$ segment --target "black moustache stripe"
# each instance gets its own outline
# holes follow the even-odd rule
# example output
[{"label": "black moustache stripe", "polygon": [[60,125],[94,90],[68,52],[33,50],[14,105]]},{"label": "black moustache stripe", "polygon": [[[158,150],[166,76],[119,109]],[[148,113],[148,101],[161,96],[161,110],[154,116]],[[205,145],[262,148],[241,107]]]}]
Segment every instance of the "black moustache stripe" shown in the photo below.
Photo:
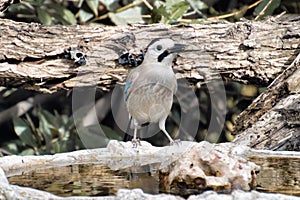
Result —
[{"label": "black moustache stripe", "polygon": [[158,56],[158,62],[162,62],[162,60],[170,54],[170,52],[166,50]]}]

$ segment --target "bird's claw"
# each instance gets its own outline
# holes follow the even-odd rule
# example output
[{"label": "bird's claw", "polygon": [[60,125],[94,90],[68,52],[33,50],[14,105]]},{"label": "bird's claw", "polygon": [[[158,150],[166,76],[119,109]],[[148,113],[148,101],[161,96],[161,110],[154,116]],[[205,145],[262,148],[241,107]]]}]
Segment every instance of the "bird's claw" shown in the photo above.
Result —
[{"label": "bird's claw", "polygon": [[137,148],[138,144],[139,145],[141,146],[140,139],[138,138],[136,139],[132,139],[132,141],[131,141],[133,145],[133,148]]},{"label": "bird's claw", "polygon": [[174,140],[170,141],[170,146],[177,145],[179,145],[181,143],[180,139],[176,139],[178,140]]}]

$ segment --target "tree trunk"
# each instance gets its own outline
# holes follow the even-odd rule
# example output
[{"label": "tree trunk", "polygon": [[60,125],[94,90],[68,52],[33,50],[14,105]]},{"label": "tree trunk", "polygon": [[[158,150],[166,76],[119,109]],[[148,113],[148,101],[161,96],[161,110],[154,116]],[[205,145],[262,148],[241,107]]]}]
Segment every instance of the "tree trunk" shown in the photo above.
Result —
[{"label": "tree trunk", "polygon": [[[299,150],[300,138],[299,122],[300,108],[299,59],[295,59],[300,49],[300,17],[282,17],[280,18],[272,18],[262,21],[242,21],[234,23],[222,22],[206,22],[199,24],[174,26],[157,24],[153,25],[137,25],[122,27],[92,26],[44,26],[34,23],[27,24],[4,19],[0,19],[0,44],[2,48],[0,54],[0,86],[21,87],[49,93],[62,89],[95,85],[103,90],[108,90],[118,82],[123,82],[128,70],[118,63],[118,57],[127,52],[139,54],[153,38],[169,37],[188,46],[188,51],[181,53],[174,63],[178,78],[186,78],[194,83],[209,82],[217,79],[230,80],[262,86],[272,85],[262,94],[239,116],[236,131],[240,135],[235,139],[235,143],[241,143],[258,148]],[[87,61],[86,65],[80,65],[68,58],[68,50],[84,54]]]}]

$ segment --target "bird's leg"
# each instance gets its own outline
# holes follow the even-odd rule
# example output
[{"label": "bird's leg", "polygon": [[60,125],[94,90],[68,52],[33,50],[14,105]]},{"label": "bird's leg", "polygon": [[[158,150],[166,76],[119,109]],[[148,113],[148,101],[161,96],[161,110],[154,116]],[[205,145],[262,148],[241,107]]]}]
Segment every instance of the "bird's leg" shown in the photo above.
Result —
[{"label": "bird's leg", "polygon": [[140,142],[138,138],[137,140],[137,135],[138,125],[137,121],[134,119],[133,118],[134,128],[134,133],[132,141],[133,147],[133,148],[137,148],[137,145],[141,143]]},{"label": "bird's leg", "polygon": [[137,138],[137,128],[135,125],[134,130],[134,135],[132,140],[133,148],[136,148],[138,143],[136,136]]},{"label": "bird's leg", "polygon": [[177,144],[179,141],[180,143],[180,140],[176,140],[174,141],[166,130],[165,127],[165,121],[166,119],[159,121],[159,127],[167,137],[169,139],[170,143],[170,145]]}]

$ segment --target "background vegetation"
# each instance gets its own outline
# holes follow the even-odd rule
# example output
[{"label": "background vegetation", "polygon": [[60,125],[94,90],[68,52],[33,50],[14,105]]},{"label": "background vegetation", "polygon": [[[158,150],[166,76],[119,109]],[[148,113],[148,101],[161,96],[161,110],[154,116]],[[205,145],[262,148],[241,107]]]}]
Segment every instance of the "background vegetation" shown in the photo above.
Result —
[{"label": "background vegetation", "polygon": [[[159,22],[169,24],[201,23],[202,21],[219,19],[234,22],[244,18],[252,20],[260,20],[271,15],[290,14],[300,14],[300,2],[296,0],[198,0],[81,0],[66,1],[62,0],[24,0],[19,3],[10,5],[0,16],[18,21],[31,22],[36,22],[46,25],[54,25],[58,24],[69,25],[81,24],[92,25],[96,24],[109,25],[124,25],[136,23],[150,24]],[[18,89],[2,87],[0,91],[0,155],[19,154],[23,155],[36,154],[51,154],[85,148],[78,136],[72,117],[72,110],[71,91],[62,91],[51,95]],[[195,92],[199,99],[201,116],[199,130],[195,139],[198,141],[206,139],[212,142],[232,141],[233,137],[233,127],[236,116],[251,103],[251,102],[263,89],[256,86],[225,82],[227,94],[227,110],[226,121],[221,137],[218,133],[208,132],[208,127],[211,113],[210,96],[207,87],[196,88]],[[104,109],[110,107],[110,101],[106,101],[98,111],[101,112],[98,119],[107,136],[96,141],[99,147],[107,144],[107,138],[122,139],[124,132],[119,129],[115,123],[110,109]],[[180,121],[180,111],[179,106],[176,101],[167,123],[167,129],[175,135]],[[164,145],[168,142],[162,139],[162,135],[157,135],[147,140],[156,145]],[[97,91],[96,102],[110,98],[110,93]],[[24,109],[18,116],[11,116],[10,111],[17,108]],[[90,130],[88,134],[92,135],[96,130]]]}]

